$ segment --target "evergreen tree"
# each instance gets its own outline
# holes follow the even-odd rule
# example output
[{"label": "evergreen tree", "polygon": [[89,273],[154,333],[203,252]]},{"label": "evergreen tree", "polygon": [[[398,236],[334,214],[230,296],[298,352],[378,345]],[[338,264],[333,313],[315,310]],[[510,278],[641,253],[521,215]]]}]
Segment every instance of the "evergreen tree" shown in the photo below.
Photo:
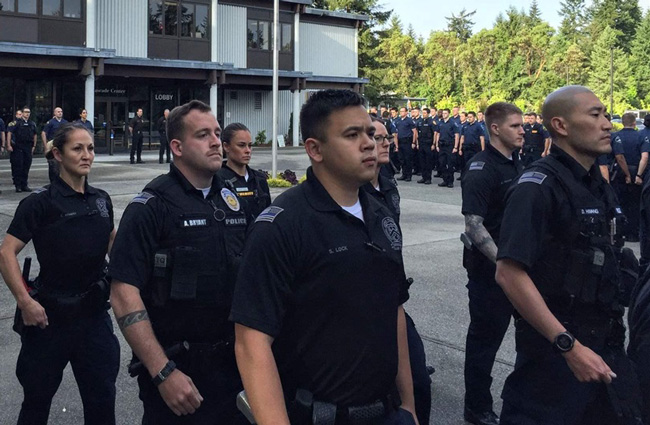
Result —
[{"label": "evergreen tree", "polygon": [[601,100],[609,109],[610,101],[610,96],[611,60],[612,54],[614,59],[613,85],[614,91],[614,112],[617,113],[622,111],[631,107],[630,100],[628,96],[631,82],[633,81],[628,63],[628,58],[625,52],[621,48],[615,47],[616,40],[619,35],[616,30],[609,27],[605,27],[595,44],[591,56],[591,61],[588,82],[588,86]]},{"label": "evergreen tree", "polygon": [[528,16],[531,26],[535,26],[536,25],[542,21],[541,16],[541,10],[539,9],[538,2],[537,0],[533,0],[530,6]]},{"label": "evergreen tree", "polygon": [[635,38],[632,42],[630,63],[635,80],[637,94],[640,104],[645,108],[650,106],[650,10],[645,15],[637,30]]},{"label": "evergreen tree", "polygon": [[600,38],[601,34],[607,26],[616,31],[617,35],[614,44],[628,54],[631,48],[630,43],[634,38],[636,31],[636,27],[643,17],[637,0],[594,0],[593,4],[590,10],[592,15],[590,27],[590,35],[595,40]]},{"label": "evergreen tree", "polygon": [[557,12],[562,18],[559,33],[568,40],[573,43],[577,41],[582,36],[588,22],[585,4],[585,0],[566,0],[561,3],[561,9]]},{"label": "evergreen tree", "polygon": [[448,24],[448,31],[456,35],[456,36],[461,42],[465,42],[471,37],[472,33],[472,28],[475,23],[471,19],[472,16],[476,14],[476,10],[468,13],[464,7],[459,13],[457,17],[453,12],[451,17],[446,17]]}]

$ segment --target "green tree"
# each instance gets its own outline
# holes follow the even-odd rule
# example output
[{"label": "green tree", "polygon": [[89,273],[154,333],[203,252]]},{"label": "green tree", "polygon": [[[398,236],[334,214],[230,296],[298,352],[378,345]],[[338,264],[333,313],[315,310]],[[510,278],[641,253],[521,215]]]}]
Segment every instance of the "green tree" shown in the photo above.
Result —
[{"label": "green tree", "polygon": [[650,106],[650,10],[645,15],[637,30],[635,38],[632,42],[631,47],[631,54],[630,63],[635,80],[638,99],[640,100],[641,106],[646,107]]},{"label": "green tree", "polygon": [[448,24],[448,31],[456,35],[457,38],[463,42],[465,42],[471,37],[472,33],[472,28],[475,23],[471,19],[474,14],[475,16],[476,10],[468,13],[464,7],[457,16],[453,12],[451,17],[446,17]]},{"label": "green tree", "polygon": [[594,0],[590,10],[592,17],[590,27],[590,35],[594,40],[599,39],[606,26],[617,31],[615,42],[616,46],[622,49],[628,54],[630,50],[630,43],[634,38],[636,31],[636,27],[643,17],[637,0]]},{"label": "green tree", "polygon": [[528,17],[531,25],[533,26],[538,24],[542,21],[541,16],[541,11],[539,8],[538,2],[537,0],[533,0],[529,8]]},{"label": "green tree", "polygon": [[560,35],[561,35],[571,42],[575,42],[584,35],[584,32],[588,23],[588,15],[585,4],[585,0],[566,0],[561,2],[561,7],[558,13],[562,18],[559,30]]}]

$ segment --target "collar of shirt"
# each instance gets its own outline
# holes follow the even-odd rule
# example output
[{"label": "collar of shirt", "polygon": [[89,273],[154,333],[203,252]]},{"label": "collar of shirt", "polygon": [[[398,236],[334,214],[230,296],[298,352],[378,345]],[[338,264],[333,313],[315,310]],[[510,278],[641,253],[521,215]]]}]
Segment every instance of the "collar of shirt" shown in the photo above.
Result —
[{"label": "collar of shirt", "polygon": [[566,167],[567,167],[575,178],[587,186],[591,190],[595,189],[603,180],[598,166],[595,161],[589,170],[585,170],[583,166],[579,163],[571,156],[556,145],[551,145],[551,155],[553,156]]},{"label": "collar of shirt", "polygon": [[52,183],[51,186],[63,196],[66,197],[77,196],[93,195],[97,193],[97,191],[93,186],[88,185],[87,181],[84,182],[84,194],[79,193],[70,187],[60,176],[56,176],[56,177]]},{"label": "collar of shirt", "polygon": [[506,157],[491,144],[486,144],[486,149],[491,156],[493,156],[498,163],[505,164],[514,163],[518,162],[518,155],[511,155],[511,159]]},{"label": "collar of shirt", "polygon": [[210,192],[207,197],[204,198],[202,191],[198,189],[193,186],[176,166],[172,162],[170,165],[170,174],[173,178],[177,179],[183,189],[186,193],[190,192],[199,195],[202,199],[208,199],[215,193],[221,189],[221,185],[219,183],[219,179],[216,174],[213,177]]}]

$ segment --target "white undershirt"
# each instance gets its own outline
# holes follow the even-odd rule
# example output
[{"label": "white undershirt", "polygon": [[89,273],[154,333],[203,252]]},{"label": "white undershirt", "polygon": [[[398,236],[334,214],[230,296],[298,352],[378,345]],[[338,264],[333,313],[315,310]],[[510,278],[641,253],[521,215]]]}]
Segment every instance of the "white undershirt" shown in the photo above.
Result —
[{"label": "white undershirt", "polygon": [[360,200],[358,200],[354,205],[347,207],[346,206],[342,206],[342,210],[343,209],[354,216],[361,220],[365,222],[363,218],[363,212]]},{"label": "white undershirt", "polygon": [[204,198],[205,199],[206,199],[210,191],[211,187],[206,187],[208,188],[199,188],[198,190],[202,191]]},{"label": "white undershirt", "polygon": [[248,182],[249,178],[249,174],[247,170],[246,169],[246,173],[244,177],[246,182]]}]

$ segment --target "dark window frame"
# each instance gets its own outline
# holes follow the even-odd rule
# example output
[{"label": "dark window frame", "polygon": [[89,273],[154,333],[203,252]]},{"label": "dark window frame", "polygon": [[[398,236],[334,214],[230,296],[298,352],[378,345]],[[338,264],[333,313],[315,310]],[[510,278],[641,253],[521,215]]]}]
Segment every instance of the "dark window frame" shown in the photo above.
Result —
[{"label": "dark window frame", "polygon": [[[256,18],[252,18],[248,17],[246,26],[247,32],[247,49],[254,51],[273,51],[273,22],[266,19]],[[249,30],[251,21],[256,23],[256,28],[259,28],[261,21],[267,24],[269,28],[268,41],[269,48],[251,47],[251,42],[249,39]],[[285,53],[292,53],[294,50],[294,23],[280,22],[278,23],[280,39],[279,51]],[[284,49],[285,44],[283,26],[288,26],[292,29],[289,31],[290,39],[290,49]]]},{"label": "dark window frame", "polygon": [[[212,19],[211,8],[213,4],[195,0],[153,0],[163,5],[161,13],[161,19],[156,21],[160,22],[162,34],[153,33],[151,29],[151,25],[153,21],[151,18],[151,0],[148,1],[147,24],[148,37],[165,39],[186,40],[209,43],[211,42],[211,33]],[[196,29],[196,6],[202,6],[207,7],[207,25],[205,29],[205,37],[196,37],[183,35],[183,28],[182,17],[183,5],[191,5],[194,9],[193,14],[194,22],[191,27]],[[164,7],[166,3],[173,4],[177,8],[175,28],[176,35],[166,34],[167,27],[166,27]],[[192,31],[189,33],[196,33],[196,31]]]},{"label": "dark window frame", "polygon": [[19,2],[22,0],[9,0],[13,2],[14,8],[13,10],[0,10],[0,14],[23,17],[31,17],[39,19],[61,20],[74,22],[85,21],[85,15],[86,9],[85,1],[81,0],[78,0],[80,5],[80,17],[71,17],[65,16],[65,0],[59,0],[60,4],[61,15],[47,15],[43,14],[43,0],[35,0],[36,4],[36,13],[19,12]]}]

